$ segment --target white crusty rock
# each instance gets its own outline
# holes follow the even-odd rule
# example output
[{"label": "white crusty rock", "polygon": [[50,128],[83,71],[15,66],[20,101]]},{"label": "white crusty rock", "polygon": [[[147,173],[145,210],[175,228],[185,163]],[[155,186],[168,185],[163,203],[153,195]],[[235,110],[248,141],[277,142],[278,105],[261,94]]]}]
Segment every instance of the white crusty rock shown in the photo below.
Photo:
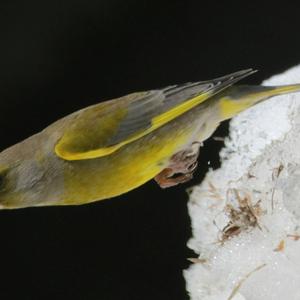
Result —
[{"label": "white crusty rock", "polygon": [[[279,300],[283,299],[300,300],[300,102],[300,93],[275,97],[241,113],[230,122],[230,136],[225,142],[225,147],[221,152],[222,164],[220,169],[208,173],[205,179],[200,185],[193,188],[188,206],[193,230],[193,236],[187,245],[199,255],[191,267],[184,272],[188,291],[192,300]],[[300,65],[263,82],[264,85],[300,83]]]}]

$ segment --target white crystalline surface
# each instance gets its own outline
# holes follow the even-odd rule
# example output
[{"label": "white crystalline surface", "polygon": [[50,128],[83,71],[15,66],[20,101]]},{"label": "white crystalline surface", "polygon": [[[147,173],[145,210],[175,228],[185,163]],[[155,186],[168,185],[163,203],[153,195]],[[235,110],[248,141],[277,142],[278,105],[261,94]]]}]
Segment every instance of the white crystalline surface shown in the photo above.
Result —
[{"label": "white crystalline surface", "polygon": [[[285,299],[300,300],[300,93],[274,97],[244,112],[232,120],[230,126],[230,135],[221,153],[222,165],[220,169],[209,172],[201,185],[194,188],[190,196],[189,207],[193,231],[193,237],[187,245],[199,255],[199,259],[184,273],[188,291],[192,300],[280,300]],[[263,85],[276,85],[300,82],[300,65],[264,82]]]}]

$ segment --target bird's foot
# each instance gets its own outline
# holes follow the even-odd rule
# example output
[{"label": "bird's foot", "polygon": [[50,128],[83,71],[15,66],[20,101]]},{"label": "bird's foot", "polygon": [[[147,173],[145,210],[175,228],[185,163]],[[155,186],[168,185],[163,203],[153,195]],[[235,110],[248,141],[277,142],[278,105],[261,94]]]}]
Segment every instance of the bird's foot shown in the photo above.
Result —
[{"label": "bird's foot", "polygon": [[161,188],[167,188],[182,183],[189,181],[193,178],[193,174],[198,164],[197,159],[199,154],[199,150],[200,144],[198,143],[193,143],[192,148],[188,149],[178,152],[173,155],[170,160],[170,164],[157,175],[154,179],[159,184]]}]

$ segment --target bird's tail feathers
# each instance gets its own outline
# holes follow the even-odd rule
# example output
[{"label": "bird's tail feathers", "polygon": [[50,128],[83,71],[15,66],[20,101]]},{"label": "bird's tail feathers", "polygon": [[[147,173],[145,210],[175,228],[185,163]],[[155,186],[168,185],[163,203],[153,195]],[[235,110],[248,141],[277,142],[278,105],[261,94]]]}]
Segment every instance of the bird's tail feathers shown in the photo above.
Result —
[{"label": "bird's tail feathers", "polygon": [[272,87],[265,87],[270,89],[267,92],[266,90],[267,95],[271,97],[275,96],[280,95],[291,93],[300,92],[300,84],[293,84],[289,85],[285,85]]},{"label": "bird's tail feathers", "polygon": [[272,97],[291,93],[300,92],[300,84],[290,84],[292,85],[272,86],[258,86],[238,85],[231,87],[223,92],[218,99],[219,99],[221,116],[222,120],[228,119],[240,112],[258,103],[268,99]]}]

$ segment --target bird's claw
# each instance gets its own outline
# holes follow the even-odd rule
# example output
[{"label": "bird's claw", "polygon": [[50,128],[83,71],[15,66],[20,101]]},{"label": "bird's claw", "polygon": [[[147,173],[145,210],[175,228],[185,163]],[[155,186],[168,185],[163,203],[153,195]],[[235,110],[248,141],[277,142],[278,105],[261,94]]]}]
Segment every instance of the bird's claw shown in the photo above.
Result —
[{"label": "bird's claw", "polygon": [[166,188],[177,185],[181,183],[187,182],[193,178],[193,174],[198,164],[197,160],[199,153],[199,149],[200,145],[198,144],[198,149],[189,149],[178,152],[173,155],[170,160],[170,163],[167,168],[163,169],[154,179],[159,184],[161,188]]},{"label": "bird's claw", "polygon": [[166,188],[174,186],[178,184],[183,183],[188,181],[193,178],[193,173],[188,173],[172,177],[172,176],[174,176],[169,174],[174,172],[170,169],[166,168],[154,178],[161,188]]}]

